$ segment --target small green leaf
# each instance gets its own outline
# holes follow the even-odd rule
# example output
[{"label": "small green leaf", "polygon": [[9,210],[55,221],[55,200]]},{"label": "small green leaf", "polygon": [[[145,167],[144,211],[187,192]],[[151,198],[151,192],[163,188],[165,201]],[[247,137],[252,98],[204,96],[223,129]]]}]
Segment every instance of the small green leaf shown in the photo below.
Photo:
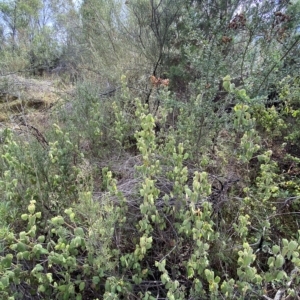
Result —
[{"label": "small green leaf", "polygon": [[216,276],[214,280],[215,283],[220,283],[221,278],[218,276]]},{"label": "small green leaf", "polygon": [[270,268],[274,267],[275,258],[273,257],[269,257],[268,259],[268,263],[269,267],[272,267]]},{"label": "small green leaf", "polygon": [[63,217],[59,216],[57,216],[53,218],[52,217],[51,221],[53,224],[58,226],[64,224],[64,220]]},{"label": "small green leaf", "polygon": [[11,266],[12,261],[13,257],[13,255],[12,254],[8,254],[5,256],[6,257],[2,259],[1,264],[4,268],[10,268]]},{"label": "small green leaf", "polygon": [[46,276],[49,282],[51,283],[53,281],[52,274],[53,273],[47,273]]},{"label": "small green leaf", "polygon": [[285,278],[287,278],[287,274],[283,271],[279,271],[276,277],[277,280],[281,280]]},{"label": "small green leaf", "polygon": [[76,237],[77,236],[84,238],[84,230],[80,227],[78,227],[74,229],[74,233]]},{"label": "small green leaf", "polygon": [[96,285],[100,282],[100,278],[97,276],[93,276],[93,279],[92,280],[95,285]]},{"label": "small green leaf", "polygon": [[276,255],[279,253],[280,249],[281,248],[277,245],[274,245],[272,248],[273,254]]},{"label": "small green leaf", "polygon": [[71,213],[70,216],[69,216],[71,221],[74,221],[75,215],[75,213]]},{"label": "small green leaf", "polygon": [[22,253],[23,259],[28,260],[30,259],[30,252],[29,251],[25,251],[23,252]]},{"label": "small green leaf", "polygon": [[22,214],[21,217],[22,220],[26,221],[28,218],[28,214]]},{"label": "small green leaf", "polygon": [[170,280],[170,279],[167,273],[163,273],[161,276],[161,280],[163,284],[165,284],[169,282]]},{"label": "small green leaf", "polygon": [[223,88],[228,92],[230,92],[230,83],[231,79],[230,75],[228,75],[224,77],[223,80]]},{"label": "small green leaf", "polygon": [[72,208],[68,208],[64,210],[64,214],[65,212],[68,216],[69,215],[72,213]]},{"label": "small green leaf", "polygon": [[37,242],[43,243],[45,240],[45,236],[43,235],[41,236],[39,236],[37,240],[39,241]]},{"label": "small green leaf", "polygon": [[275,263],[275,267],[277,268],[281,268],[283,265],[285,261],[284,257],[280,254],[279,253],[276,257]]},{"label": "small green leaf", "polygon": [[21,240],[26,240],[27,236],[26,237],[26,233],[27,232],[23,231],[19,233],[20,239]]},{"label": "small green leaf", "polygon": [[38,264],[36,264],[36,265],[32,271],[30,272],[34,273],[37,272],[42,272],[44,269],[42,265]]},{"label": "small green leaf", "polygon": [[295,241],[291,241],[288,245],[288,250],[292,252],[293,251],[297,249],[298,245],[299,244]]},{"label": "small green leaf", "polygon": [[26,244],[25,244],[21,242],[20,241],[17,245],[16,250],[19,252],[24,252],[27,248]]},{"label": "small green leaf", "polygon": [[9,278],[6,276],[2,276],[0,279],[0,281],[4,288],[7,288],[9,285]]},{"label": "small green leaf", "polygon": [[192,268],[188,268],[188,277],[189,279],[193,277],[194,275],[194,269]]},{"label": "small green leaf", "polygon": [[284,246],[288,246],[288,240],[286,239],[282,239],[282,242]]},{"label": "small green leaf", "polygon": [[84,290],[85,286],[85,282],[82,281],[79,285],[79,290],[82,291]]},{"label": "small green leaf", "polygon": [[28,210],[30,214],[33,214],[35,210],[35,201],[31,201],[31,202],[28,206]]},{"label": "small green leaf", "polygon": [[68,286],[66,285],[59,285],[58,287],[59,291],[64,292],[65,292]]},{"label": "small green leaf", "polygon": [[43,293],[44,291],[45,293],[45,289],[46,290],[44,285],[39,285],[38,290],[38,291]]},{"label": "small green leaf", "polygon": [[214,280],[214,272],[209,270],[210,269],[205,269],[205,271],[204,271],[208,282],[210,283],[211,282]]}]

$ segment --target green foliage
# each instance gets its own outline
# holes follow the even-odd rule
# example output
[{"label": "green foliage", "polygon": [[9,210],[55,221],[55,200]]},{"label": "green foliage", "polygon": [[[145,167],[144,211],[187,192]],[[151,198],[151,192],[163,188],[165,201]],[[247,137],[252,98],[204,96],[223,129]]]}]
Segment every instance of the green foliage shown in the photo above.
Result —
[{"label": "green foliage", "polygon": [[[0,51],[0,62],[5,71],[13,71],[22,66],[48,65],[73,49],[74,56],[69,59],[80,72],[82,81],[65,92],[62,100],[46,113],[49,126],[30,127],[30,115],[24,115],[24,123],[2,125],[0,149],[0,299],[33,299],[221,299],[296,298],[299,293],[300,235],[297,225],[300,206],[299,79],[296,75],[299,35],[295,18],[299,13],[298,3],[280,1],[275,6],[266,1],[255,6],[252,1],[215,1],[213,6],[209,1],[126,1],[84,1],[78,11],[69,1],[49,2],[53,18],[53,27],[45,23],[38,31],[35,25],[41,13],[41,2],[17,2],[17,16],[12,15],[14,1],[3,1],[0,10],[9,22],[15,17],[16,31],[12,41],[5,39]],[[7,101],[5,83],[1,89],[0,100]],[[60,38],[54,38],[59,23],[62,27]],[[61,46],[63,37],[68,42]]]},{"label": "green foliage", "polygon": [[[55,140],[54,142],[49,142],[49,145],[44,144],[44,149],[40,144],[35,141],[28,142],[17,138],[8,128],[6,133],[5,142],[2,148],[1,165],[1,174],[0,187],[3,195],[2,200],[3,207],[11,207],[12,211],[23,211],[29,200],[35,199],[37,202],[38,209],[49,216],[55,212],[59,212],[73,203],[78,197],[78,192],[77,185],[81,183],[76,180],[80,178],[80,171],[76,165],[80,163],[81,157],[77,147],[71,143],[68,133],[64,133],[58,125],[53,125],[53,129],[52,134]],[[11,214],[8,210],[6,215],[3,219],[4,222],[14,222],[15,214]]]},{"label": "green foliage", "polygon": [[[295,235],[287,235],[282,240],[282,248],[276,246],[274,231],[292,230],[291,225],[278,222],[281,199],[293,191],[286,189],[286,179],[279,173],[278,164],[273,159],[271,150],[265,148],[261,142],[259,126],[251,106],[241,103],[235,104],[231,128],[236,134],[235,144],[227,144],[230,152],[232,145],[237,149],[230,154],[238,163],[250,170],[252,161],[256,158],[258,166],[248,179],[237,204],[227,198],[227,204],[215,193],[211,174],[206,169],[194,170],[187,164],[193,152],[192,143],[181,143],[182,127],[171,130],[163,143],[154,130],[157,120],[139,100],[135,100],[135,115],[120,114],[129,110],[130,96],[124,76],[120,103],[115,100],[110,122],[112,127],[106,134],[114,136],[106,143],[116,143],[121,150],[133,127],[137,128],[134,136],[140,161],[135,167],[135,174],[139,181],[132,196],[126,196],[120,187],[110,167],[103,167],[101,172],[82,168],[83,157],[78,148],[83,138],[94,139],[99,148],[104,151],[107,144],[96,140],[93,129],[104,130],[105,111],[97,112],[94,105],[99,105],[95,92],[83,88],[81,96],[86,102],[74,102],[74,117],[67,121],[60,116],[59,121],[69,125],[70,132],[55,124],[47,133],[48,145],[44,147],[33,140],[23,141],[8,130],[4,133],[5,141],[3,145],[1,183],[3,197],[1,233],[3,254],[1,258],[1,296],[19,298],[22,284],[26,282],[28,295],[37,290],[41,297],[52,295],[66,299],[81,299],[103,295],[103,299],[115,299],[137,295],[145,299],[155,298],[158,292],[155,288],[143,289],[143,283],[153,279],[160,282],[165,296],[169,299],[186,299],[188,294],[205,299],[217,299],[224,297],[235,299],[253,298],[264,293],[265,284],[275,282],[285,288],[287,294],[297,293],[296,276],[299,252],[298,240]],[[102,182],[100,198],[96,201],[92,193],[93,177],[100,174]],[[284,268],[286,259],[294,267],[294,274]],[[98,152],[85,151],[87,157],[101,157]],[[266,241],[256,250],[257,236]],[[88,120],[91,124],[83,124],[75,116]],[[218,264],[228,270],[225,277]],[[6,230],[13,220],[13,231]],[[260,254],[269,256],[265,260],[261,260]],[[230,93],[236,93],[235,87],[230,87]],[[169,190],[164,190],[163,185],[170,185]],[[12,220],[11,210],[17,211]],[[24,222],[28,224],[26,230],[22,229]],[[168,120],[162,116],[160,122]],[[129,127],[127,121],[133,120]],[[132,207],[132,201],[138,201]]]},{"label": "green foliage", "polygon": [[[28,291],[29,295],[36,292],[43,297],[50,297],[54,294],[58,297],[65,299],[75,298],[78,299],[83,299],[83,294],[92,289],[91,293],[98,293],[101,289],[99,283],[105,275],[113,270],[114,266],[112,262],[108,263],[102,259],[103,255],[107,249],[107,237],[113,233],[106,232],[106,237],[102,237],[104,243],[102,252],[91,243],[91,236],[95,237],[102,228],[102,230],[106,227],[107,223],[104,219],[98,219],[97,225],[92,223],[85,225],[89,227],[78,227],[78,218],[71,208],[65,210],[63,216],[58,216],[51,218],[48,223],[48,231],[47,235],[39,235],[42,229],[38,220],[42,218],[41,212],[35,212],[36,208],[36,201],[32,200],[27,208],[29,213],[21,215],[23,220],[28,222],[27,230],[23,231],[18,234],[8,233],[6,237],[6,244],[9,254],[1,258],[1,280],[0,293],[3,298],[10,297],[18,299],[24,296],[20,294],[20,284],[25,280],[30,288]],[[108,277],[106,285],[109,285],[110,281]],[[27,269],[22,263],[27,262]],[[108,214],[110,212],[104,208]]]}]

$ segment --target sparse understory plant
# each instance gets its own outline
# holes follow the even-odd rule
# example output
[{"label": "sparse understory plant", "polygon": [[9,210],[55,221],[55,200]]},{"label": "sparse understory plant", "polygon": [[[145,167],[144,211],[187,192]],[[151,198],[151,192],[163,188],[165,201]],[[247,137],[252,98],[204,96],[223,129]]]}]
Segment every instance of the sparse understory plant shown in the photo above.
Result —
[{"label": "sparse understory plant", "polygon": [[[235,133],[235,141],[227,144],[215,144],[216,149],[227,149],[223,156],[231,151],[231,161],[235,161],[237,170],[241,170],[238,180],[221,179],[209,171],[210,162],[203,162],[196,168],[190,166],[190,156],[194,154],[193,144],[181,143],[181,128],[165,129],[169,131],[167,137],[155,131],[156,122],[168,122],[161,115],[153,116],[148,110],[148,106],[135,99],[135,123],[137,127],[134,136],[138,153],[134,168],[135,186],[129,194],[119,185],[117,176],[108,165],[99,172],[89,167],[78,147],[71,142],[68,131],[54,124],[47,146],[43,147],[32,139],[26,142],[8,129],[4,134],[1,165],[1,188],[3,197],[1,203],[1,232],[0,291],[2,299],[19,299],[23,297],[38,299],[53,297],[64,299],[135,299],[155,299],[159,297],[170,299],[255,299],[262,297],[273,299],[271,295],[293,297],[299,293],[299,268],[300,234],[294,227],[299,198],[297,181],[287,181],[287,175],[279,173],[279,164],[273,157],[273,152],[263,142],[257,117],[266,116],[252,109],[249,97],[242,92],[241,102],[235,105],[232,117],[233,123],[231,128]],[[124,126],[127,121],[114,106],[115,127],[111,130],[120,148],[131,130]],[[101,174],[102,190],[99,196],[93,193],[93,177]],[[229,86],[228,91],[241,96],[239,91]],[[187,122],[181,126],[190,126]],[[123,93],[130,93],[124,88]]]}]

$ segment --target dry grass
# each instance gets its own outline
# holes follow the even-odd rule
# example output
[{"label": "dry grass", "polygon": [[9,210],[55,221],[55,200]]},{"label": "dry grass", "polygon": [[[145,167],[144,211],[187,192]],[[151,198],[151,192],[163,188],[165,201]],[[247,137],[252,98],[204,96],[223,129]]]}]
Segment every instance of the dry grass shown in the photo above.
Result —
[{"label": "dry grass", "polygon": [[64,91],[57,88],[54,81],[46,80],[28,79],[15,75],[10,76],[6,76],[0,79],[0,121],[3,122],[8,121],[18,114],[26,115],[35,114],[46,108],[50,107],[61,99],[61,96]]}]

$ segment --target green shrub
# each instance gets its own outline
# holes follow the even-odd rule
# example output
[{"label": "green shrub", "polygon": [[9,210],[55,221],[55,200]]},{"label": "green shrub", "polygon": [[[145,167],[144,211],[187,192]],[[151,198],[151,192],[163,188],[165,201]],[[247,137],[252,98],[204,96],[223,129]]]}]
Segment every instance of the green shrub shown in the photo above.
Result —
[{"label": "green shrub", "polygon": [[[47,298],[52,297],[67,299],[130,299],[136,297],[143,299],[154,299],[158,296],[173,299],[199,298],[204,299],[255,299],[259,297],[283,294],[293,296],[299,293],[299,233],[295,228],[299,195],[295,193],[300,184],[281,173],[280,165],[270,148],[263,141],[264,130],[274,121],[264,122],[265,114],[257,114],[248,95],[229,85],[230,92],[240,97],[241,102],[236,104],[230,118],[231,140],[227,143],[219,135],[214,145],[214,155],[220,158],[223,165],[211,171],[212,162],[207,161],[212,145],[204,142],[200,152],[190,140],[183,142],[184,130],[192,129],[192,123],[183,119],[187,111],[179,111],[178,127],[168,129],[165,125],[169,108],[167,103],[173,95],[164,90],[160,95],[164,101],[155,118],[138,99],[132,100],[124,79],[121,95],[115,97],[111,119],[110,138],[106,143],[95,141],[99,152],[85,152],[85,159],[74,139],[80,143],[82,137],[95,138],[91,129],[96,126],[104,127],[103,119],[96,123],[82,125],[75,120],[60,120],[60,126],[55,125],[46,132],[47,145],[40,144],[32,138],[17,137],[7,129],[2,147],[1,173],[2,209],[0,275],[0,292],[3,299],[21,298],[25,291],[27,297]],[[117,153],[126,156],[126,140],[133,133],[137,155],[129,157],[135,161],[128,171],[128,159],[123,160],[127,174],[116,174],[114,162],[107,162],[101,154],[115,144]],[[85,115],[84,105],[74,114],[92,120],[105,115],[89,108],[97,101],[92,95]],[[229,170],[239,178],[222,177],[216,172]],[[158,133],[154,130],[158,121],[164,130]],[[89,161],[99,160],[100,164],[92,167]],[[95,190],[97,178],[100,182],[101,191]],[[187,113],[196,117],[198,113],[191,110]],[[134,102],[134,115],[129,105]],[[82,99],[90,90],[84,90]],[[198,158],[192,157],[197,152]]]}]

